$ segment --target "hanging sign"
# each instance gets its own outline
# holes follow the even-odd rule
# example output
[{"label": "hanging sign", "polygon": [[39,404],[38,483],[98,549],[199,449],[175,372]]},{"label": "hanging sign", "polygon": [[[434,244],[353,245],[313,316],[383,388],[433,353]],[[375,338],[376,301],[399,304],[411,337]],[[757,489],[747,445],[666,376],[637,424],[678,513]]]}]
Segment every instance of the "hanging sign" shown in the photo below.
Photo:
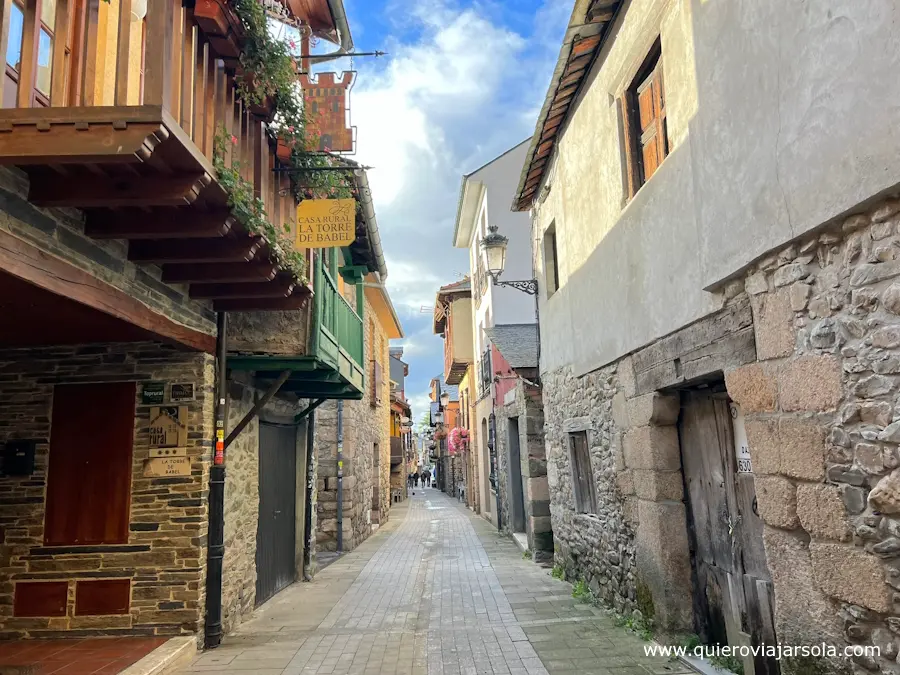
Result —
[{"label": "hanging sign", "polygon": [[356,239],[355,221],[356,217],[356,201],[352,199],[315,199],[302,201],[297,208],[297,230],[295,242],[299,248],[325,248],[350,246]]},{"label": "hanging sign", "polygon": [[187,445],[187,406],[182,406],[151,407],[149,430],[150,448],[182,447]]},{"label": "hanging sign", "polygon": [[745,428],[744,416],[739,406],[731,402],[729,406],[731,414],[733,425],[737,473],[753,473],[749,444]]},{"label": "hanging sign", "polygon": [[341,73],[339,80],[334,72],[318,73],[314,81],[307,74],[301,74],[300,80],[304,98],[304,106],[309,120],[307,131],[312,140],[312,145],[309,149],[324,152],[354,152],[354,128],[349,125],[349,107],[350,91],[355,78],[355,71]]}]

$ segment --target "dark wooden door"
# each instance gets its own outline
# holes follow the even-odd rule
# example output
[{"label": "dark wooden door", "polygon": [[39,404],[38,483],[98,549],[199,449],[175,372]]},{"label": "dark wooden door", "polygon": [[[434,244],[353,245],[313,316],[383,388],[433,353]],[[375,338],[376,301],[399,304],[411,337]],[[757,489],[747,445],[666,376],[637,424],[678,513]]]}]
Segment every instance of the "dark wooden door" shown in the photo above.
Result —
[{"label": "dark wooden door", "polygon": [[[689,524],[694,582],[694,612],[696,628],[702,640],[709,644],[752,645],[775,645],[775,635],[772,610],[774,606],[773,589],[766,563],[762,535],[762,523],[757,514],[754,480],[752,472],[738,472],[731,405],[726,394],[713,388],[683,392],[679,431],[689,514]],[[756,673],[778,674],[779,668],[776,660],[758,657],[752,662]]]},{"label": "dark wooden door", "polygon": [[261,604],[296,580],[295,548],[297,467],[296,462],[297,434],[296,426],[259,423],[259,513],[256,561],[257,570],[256,605]]},{"label": "dark wooden door", "polygon": [[525,510],[521,464],[518,418],[508,418],[508,424],[509,468],[508,472],[509,478],[509,494],[510,526],[513,532],[525,532]]},{"label": "dark wooden door", "polygon": [[133,451],[135,424],[136,386],[134,382],[55,386],[53,399],[44,538],[45,545],[88,545],[124,543],[128,542]]}]

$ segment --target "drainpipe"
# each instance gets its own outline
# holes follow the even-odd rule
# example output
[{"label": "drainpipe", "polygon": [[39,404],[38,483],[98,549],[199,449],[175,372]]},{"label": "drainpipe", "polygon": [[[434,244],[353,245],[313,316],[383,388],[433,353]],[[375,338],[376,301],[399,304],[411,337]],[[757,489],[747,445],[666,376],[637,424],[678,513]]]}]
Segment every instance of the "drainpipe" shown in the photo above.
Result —
[{"label": "drainpipe", "polygon": [[305,581],[312,581],[310,574],[311,554],[313,540],[312,526],[313,492],[315,485],[315,460],[314,456],[315,446],[314,438],[315,430],[315,409],[308,414],[307,433],[307,457],[306,474],[307,486],[305,499],[304,522],[304,533],[303,572]]},{"label": "drainpipe", "polygon": [[227,387],[227,344],[226,340],[227,324],[227,316],[223,311],[217,314],[217,377],[215,395],[215,435],[213,464],[210,470],[208,503],[209,508],[207,584],[206,593],[205,648],[215,648],[220,644],[222,635],[222,593],[224,542],[224,512],[225,464],[224,441]]},{"label": "drainpipe", "polygon": [[337,403],[337,551],[339,554],[343,552],[343,400],[338,400]]}]

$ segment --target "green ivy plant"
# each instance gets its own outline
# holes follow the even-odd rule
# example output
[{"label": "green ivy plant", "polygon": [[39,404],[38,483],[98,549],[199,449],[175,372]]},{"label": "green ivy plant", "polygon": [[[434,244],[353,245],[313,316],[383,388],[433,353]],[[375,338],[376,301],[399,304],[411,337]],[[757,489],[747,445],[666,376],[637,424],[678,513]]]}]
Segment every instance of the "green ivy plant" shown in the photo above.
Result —
[{"label": "green ivy plant", "polygon": [[253,185],[241,176],[241,164],[236,161],[227,167],[225,160],[229,144],[234,144],[237,140],[226,132],[224,126],[220,125],[215,136],[214,157],[213,163],[220,184],[228,196],[228,204],[234,217],[240,222],[249,233],[263,237],[268,243],[274,262],[283,269],[292,273],[299,282],[306,283],[306,264],[303,255],[294,249],[293,243],[288,236],[291,230],[289,222],[278,227],[269,220],[263,200],[255,194]]},{"label": "green ivy plant", "polygon": [[238,96],[249,105],[260,105],[269,100],[273,106],[273,118],[268,131],[290,149],[289,167],[296,169],[291,174],[292,191],[296,200],[319,198],[349,198],[353,196],[351,184],[345,172],[315,170],[336,165],[339,160],[328,154],[328,148],[323,152],[318,151],[320,135],[316,119],[311,119],[304,108],[301,88],[297,80],[297,66],[289,48],[294,49],[294,44],[276,39],[269,31],[265,11],[259,0],[231,0],[232,7],[244,30],[244,44],[240,58],[242,77],[237,78],[236,85]]}]

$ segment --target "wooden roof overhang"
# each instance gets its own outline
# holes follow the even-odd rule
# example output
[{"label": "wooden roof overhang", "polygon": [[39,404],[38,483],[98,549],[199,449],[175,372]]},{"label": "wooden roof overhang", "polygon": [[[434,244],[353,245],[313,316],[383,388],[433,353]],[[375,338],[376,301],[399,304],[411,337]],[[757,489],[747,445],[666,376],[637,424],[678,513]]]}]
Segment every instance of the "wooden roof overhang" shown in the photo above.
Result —
[{"label": "wooden roof overhang", "polygon": [[445,376],[445,382],[450,385],[457,385],[461,382],[467,371],[469,363],[464,361],[451,361],[449,370]]},{"label": "wooden roof overhang", "polygon": [[[46,207],[72,207],[85,210],[87,235],[97,240],[119,239],[128,241],[128,259],[136,264],[161,266],[163,283],[189,285],[190,298],[211,301],[216,311],[258,311],[299,309],[307,303],[312,290],[276,265],[267,241],[246,231],[231,214],[226,192],[216,179],[216,172],[204,152],[161,105],[5,109],[0,126],[0,163],[20,167],[30,178],[29,202]],[[213,134],[211,129],[202,143],[212,144]],[[255,142],[264,142],[264,133],[258,133]],[[254,139],[244,137],[241,143],[254,143]]]},{"label": "wooden roof overhang", "polygon": [[605,43],[616,15],[623,4],[623,0],[577,0],[546,98],[538,119],[512,206],[513,211],[528,210],[538,194],[558,139],[589,74],[593,63]]}]

